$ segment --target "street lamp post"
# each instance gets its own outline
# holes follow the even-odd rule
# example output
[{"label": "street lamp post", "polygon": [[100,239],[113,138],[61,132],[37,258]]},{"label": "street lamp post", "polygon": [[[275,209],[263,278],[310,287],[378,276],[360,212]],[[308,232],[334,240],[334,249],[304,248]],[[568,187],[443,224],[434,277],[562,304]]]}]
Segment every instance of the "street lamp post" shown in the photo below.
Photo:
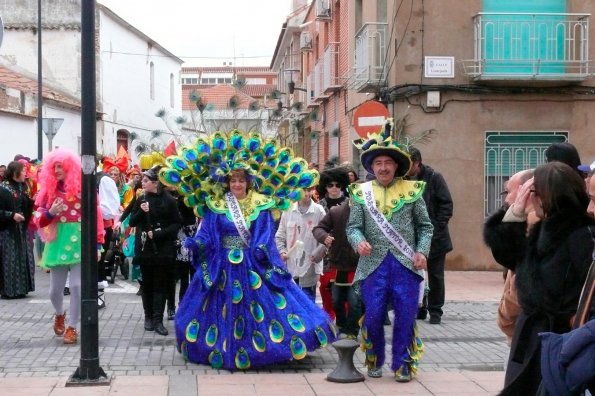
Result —
[{"label": "street lamp post", "polygon": [[42,27],[41,4],[41,0],[38,0],[38,13],[37,28],[38,50],[38,68],[38,77],[37,96],[38,94],[37,102],[38,106],[37,123],[37,158],[42,161],[43,153],[43,142],[42,121],[43,99],[42,90],[43,86],[42,77]]},{"label": "street lamp post", "polygon": [[81,144],[82,158],[82,212],[81,233],[82,240],[81,289],[81,355],[79,367],[67,382],[67,386],[86,385],[109,385],[110,380],[99,364],[98,342],[97,267],[97,212],[97,196],[95,183],[96,177],[96,66],[95,37],[95,17],[96,5],[95,0],[82,0],[81,15],[81,83],[82,98],[81,103],[81,122],[82,140]]}]

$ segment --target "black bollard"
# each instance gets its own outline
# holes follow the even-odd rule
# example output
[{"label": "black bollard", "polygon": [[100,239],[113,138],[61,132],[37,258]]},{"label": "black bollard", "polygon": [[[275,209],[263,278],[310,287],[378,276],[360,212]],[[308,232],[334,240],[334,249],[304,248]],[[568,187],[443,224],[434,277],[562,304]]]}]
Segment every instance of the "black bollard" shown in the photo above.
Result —
[{"label": "black bollard", "polygon": [[365,377],[360,371],[356,369],[353,363],[353,358],[355,351],[359,346],[359,344],[356,340],[350,339],[342,339],[332,343],[338,354],[338,364],[335,370],[327,376],[327,380],[331,382],[344,383],[352,383],[365,381]]}]

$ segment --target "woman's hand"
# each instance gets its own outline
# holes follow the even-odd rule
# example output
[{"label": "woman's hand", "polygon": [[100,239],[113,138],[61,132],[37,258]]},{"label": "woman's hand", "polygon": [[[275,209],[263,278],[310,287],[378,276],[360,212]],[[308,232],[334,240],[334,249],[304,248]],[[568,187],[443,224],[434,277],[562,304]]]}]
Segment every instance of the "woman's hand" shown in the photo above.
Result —
[{"label": "woman's hand", "polygon": [[140,204],[140,208],[145,212],[149,212],[149,204],[148,202],[144,202]]},{"label": "woman's hand", "polygon": [[327,247],[328,249],[331,246],[334,240],[334,237],[329,234],[326,238],[325,237],[324,243]]},{"label": "woman's hand", "polygon": [[524,183],[519,189],[514,203],[512,209],[512,214],[517,217],[521,217],[521,218],[526,216],[526,209],[529,204],[529,200],[532,194],[531,190],[533,189],[534,185],[534,178],[531,178]]},{"label": "woman's hand", "polygon": [[23,222],[25,219],[23,215],[19,213],[14,213],[13,218],[14,221],[18,223]]}]

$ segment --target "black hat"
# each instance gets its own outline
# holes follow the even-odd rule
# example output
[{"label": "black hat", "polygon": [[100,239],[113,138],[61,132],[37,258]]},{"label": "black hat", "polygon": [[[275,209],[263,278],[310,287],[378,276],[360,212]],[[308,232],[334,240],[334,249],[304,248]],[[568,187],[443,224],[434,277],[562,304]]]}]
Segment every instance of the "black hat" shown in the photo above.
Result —
[{"label": "black hat", "polygon": [[155,166],[143,172],[143,175],[149,179],[149,180],[154,181],[154,182],[159,180],[159,171],[161,167],[162,166]]}]

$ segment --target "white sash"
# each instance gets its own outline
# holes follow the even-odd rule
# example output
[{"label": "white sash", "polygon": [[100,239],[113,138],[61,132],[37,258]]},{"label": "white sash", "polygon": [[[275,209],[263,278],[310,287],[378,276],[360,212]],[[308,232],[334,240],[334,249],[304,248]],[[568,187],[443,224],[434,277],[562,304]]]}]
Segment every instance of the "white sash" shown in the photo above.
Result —
[{"label": "white sash", "polygon": [[239,234],[246,246],[249,246],[251,237],[250,231],[247,227],[241,208],[235,196],[231,192],[225,193],[225,198],[230,211],[231,216],[235,226]]},{"label": "white sash", "polygon": [[[365,183],[361,184],[365,206],[372,218],[388,240],[402,253],[411,260],[414,261],[415,251],[377,208],[376,205],[371,181]],[[426,278],[426,271],[422,269],[424,281],[421,281],[419,293],[419,302],[421,303],[424,295]]]}]

